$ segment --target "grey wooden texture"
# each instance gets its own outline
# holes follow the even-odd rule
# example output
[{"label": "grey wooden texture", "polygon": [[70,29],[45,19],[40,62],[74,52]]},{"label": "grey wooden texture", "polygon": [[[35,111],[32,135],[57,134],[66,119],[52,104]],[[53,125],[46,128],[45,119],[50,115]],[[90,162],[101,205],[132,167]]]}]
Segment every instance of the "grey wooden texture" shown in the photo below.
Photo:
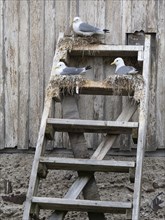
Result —
[{"label": "grey wooden texture", "polygon": [[[102,160],[110,149],[114,143],[115,141],[119,136],[120,135],[107,135],[104,139],[99,145],[98,147],[95,151],[91,158],[92,159]],[[64,198],[71,199],[76,199],[88,182],[88,185],[90,182],[91,174],[87,175],[86,173],[86,176],[78,177],[78,178],[72,185],[69,189]],[[131,105],[130,102],[118,117],[117,120],[119,121],[126,120],[124,121],[129,121],[132,116],[135,112],[137,107],[136,105]],[[64,212],[56,211],[54,212],[56,219],[60,220],[64,218],[65,213]],[[54,218],[49,218],[52,220],[55,218],[53,217]]]},{"label": "grey wooden texture", "polygon": [[100,133],[119,134],[123,133],[124,134],[130,133],[132,132],[132,128],[138,128],[138,123],[136,122],[126,122],[110,121],[90,120],[86,120],[66,119],[62,119],[48,118],[47,123],[54,126],[55,131],[76,132],[76,133],[87,132],[93,133],[97,132]]},{"label": "grey wooden texture", "polygon": [[[117,45],[126,43],[126,33],[143,30],[148,33],[152,32],[156,33],[155,37],[156,51],[152,64],[151,83],[150,87],[149,122],[152,126],[148,128],[147,150],[152,150],[165,147],[165,138],[164,134],[165,126],[164,107],[165,109],[164,98],[165,94],[164,83],[164,65],[165,61],[164,48],[164,38],[165,29],[164,20],[165,2],[162,0],[146,0],[142,1],[136,0],[111,0],[100,0],[90,1],[72,0],[68,1],[64,0],[30,1],[26,0],[22,1],[1,0],[0,5],[1,14],[0,21],[0,48],[1,52],[0,59],[0,136],[0,148],[12,148],[17,147],[21,149],[26,149],[29,147],[35,147],[42,112],[45,88],[48,82],[55,48],[59,32],[67,31],[70,24],[74,16],[81,15],[82,19],[96,25],[110,29],[110,33],[105,36],[104,43]],[[85,118],[107,119],[110,120],[115,119],[120,111],[125,105],[124,99],[115,97],[92,97],[82,97],[79,99],[80,117]],[[79,62],[75,65],[90,64],[94,64],[93,72],[88,77],[91,79],[102,79],[109,75],[114,73],[114,69],[110,65],[110,58],[103,59],[99,57],[94,59],[90,58],[87,62]],[[67,147],[67,140],[66,135],[60,134],[56,140],[54,147]],[[87,140],[92,147],[95,147],[96,141],[100,143],[100,137],[87,135]],[[61,108],[59,103],[56,107],[56,116],[61,117]],[[86,106],[86,110],[83,113],[82,106]],[[118,148],[120,143],[115,144]],[[103,63],[103,68],[99,65]]]},{"label": "grey wooden texture", "polygon": [[18,85],[19,87],[18,78],[18,21],[19,17],[18,12],[19,3],[14,1],[10,2],[11,1],[5,1],[4,4],[5,11],[4,12],[4,34],[5,40],[4,44],[5,62],[3,72],[5,69],[4,77],[5,81],[4,84],[4,88],[5,98],[4,103],[1,104],[5,106],[5,147],[8,148],[12,147],[16,147],[18,142],[18,100]]},{"label": "grey wooden texture", "polygon": [[[70,129],[68,131],[69,139],[73,153],[75,158],[89,158],[88,145],[86,141],[83,133],[72,133]],[[94,175],[91,173],[85,173],[82,171],[78,171],[78,175],[80,178],[85,175],[91,175],[91,180],[87,183],[82,192],[85,200],[100,200],[99,192],[96,183]],[[75,119],[73,120],[79,119],[79,114],[77,105],[75,97],[69,96],[68,97],[64,97],[62,101],[63,116],[64,118],[68,118]],[[104,214],[100,213],[88,212],[88,216],[90,220],[104,220],[105,218]],[[59,218],[59,215],[56,210],[50,217],[50,219],[55,218],[53,219]],[[61,214],[65,216],[65,212]]]},{"label": "grey wooden texture", "polygon": [[[4,99],[5,101],[4,92],[4,79],[3,68],[4,62],[3,58],[4,50],[4,41],[3,36],[4,32],[3,19],[0,19],[0,132],[0,150],[1,148],[3,149],[5,145],[5,113]],[[3,18],[4,14],[3,5],[4,5],[3,1],[0,1],[0,18]]]},{"label": "grey wooden texture", "polygon": [[136,165],[135,180],[134,191],[133,200],[133,204],[132,219],[137,220],[141,219],[140,218],[140,209],[141,193],[142,183],[143,163],[145,151],[145,147],[147,138],[147,125],[149,116],[148,112],[149,106],[148,108],[149,100],[150,83],[151,75],[151,55],[150,57],[151,49],[151,36],[146,34],[145,38],[145,42],[144,61],[143,71],[144,85],[144,92],[143,97],[140,103],[139,120],[138,140],[137,149]]},{"label": "grey wooden texture", "polygon": [[91,171],[110,172],[129,172],[129,168],[131,168],[135,167],[135,162],[131,161],[115,161],[103,160],[101,161],[93,159],[87,159],[67,158],[47,157],[40,157],[40,162],[41,164],[45,164],[48,169],[70,170],[74,170],[79,171],[79,170],[84,171]]},{"label": "grey wooden texture", "polygon": [[29,139],[29,130],[27,129],[29,125],[29,97],[30,93],[29,88],[29,82],[30,78],[29,73],[30,73],[29,64],[29,54],[30,50],[29,45],[30,36],[29,29],[29,6],[28,0],[26,1],[20,1],[19,9],[20,17],[22,18],[19,22],[19,34],[18,38],[19,44],[19,67],[18,71],[19,77],[19,83],[18,90],[19,94],[18,111],[18,118],[19,116],[18,123],[18,143],[17,145],[19,148],[28,149]]},{"label": "grey wooden texture", "polygon": [[29,187],[27,192],[25,204],[23,216],[23,220],[27,220],[27,216],[29,218],[30,211],[31,209],[31,204],[32,196],[34,196],[37,192],[39,179],[37,176],[37,172],[39,164],[39,160],[40,156],[44,153],[44,141],[46,126],[46,124],[50,109],[51,108],[52,98],[46,96],[45,98],[44,109],[40,127],[37,143],[34,159],[32,167],[32,169],[29,183]]},{"label": "grey wooden texture", "polygon": [[132,208],[132,204],[129,202],[119,202],[99,201],[85,200],[75,199],[77,200],[69,199],[52,198],[40,197],[33,197],[32,201],[35,203],[39,204],[39,206],[43,209],[55,209],[73,211],[80,211],[97,212],[101,212],[120,213],[124,214],[126,213],[126,209],[130,209]]}]

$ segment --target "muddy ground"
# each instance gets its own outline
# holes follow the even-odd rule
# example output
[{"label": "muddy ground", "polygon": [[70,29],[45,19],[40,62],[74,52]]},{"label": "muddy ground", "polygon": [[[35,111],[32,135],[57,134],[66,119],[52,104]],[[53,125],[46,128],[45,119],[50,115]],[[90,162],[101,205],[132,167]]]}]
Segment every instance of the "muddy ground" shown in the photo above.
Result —
[{"label": "muddy ground", "polygon": [[[23,207],[23,203],[27,189],[34,154],[24,154],[21,153],[17,154],[0,154],[0,220],[18,220],[22,219]],[[161,194],[159,197],[162,201],[159,207],[154,205],[155,211],[151,209],[152,202],[157,195],[162,192],[165,193],[165,157],[153,157],[151,158],[147,157],[144,161],[144,170],[142,191],[141,214],[141,220],[165,220],[165,194]],[[133,183],[130,183],[129,178],[129,174],[105,173],[96,173],[95,176],[99,190],[100,196],[102,200],[123,201],[129,201],[132,199],[133,189]],[[69,171],[50,171],[46,179],[41,181],[38,194],[39,195],[54,197],[62,197],[66,193],[68,188],[77,177],[77,173]],[[71,220],[88,220],[87,213],[69,212],[64,219]],[[125,215],[118,215],[106,214],[106,220],[125,220]],[[46,219],[52,211],[41,211],[40,218],[42,219]],[[128,160],[133,160],[136,158],[114,157],[108,157],[106,159]],[[82,198],[81,194],[79,198]]]}]

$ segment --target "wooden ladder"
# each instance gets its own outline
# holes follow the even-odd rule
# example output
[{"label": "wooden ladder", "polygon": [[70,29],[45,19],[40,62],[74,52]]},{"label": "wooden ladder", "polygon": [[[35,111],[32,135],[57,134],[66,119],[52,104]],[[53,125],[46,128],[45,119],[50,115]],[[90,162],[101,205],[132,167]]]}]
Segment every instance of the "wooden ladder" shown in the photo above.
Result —
[{"label": "wooden ladder", "polygon": [[[95,214],[88,217],[92,220],[105,219],[100,213],[128,213],[127,218],[134,220],[139,220],[141,191],[142,179],[143,161],[145,150],[148,111],[150,72],[151,54],[150,56],[151,46],[151,35],[145,35],[145,41],[144,46],[126,45],[90,45],[81,46],[73,45],[72,48],[62,47],[65,38],[60,34],[54,58],[50,81],[46,91],[45,97],[44,108],[41,121],[34,159],[30,179],[29,186],[24,207],[23,220],[35,219],[39,219],[39,213],[40,209],[48,209],[55,210],[49,219],[64,219],[65,215],[68,211],[84,211]],[[54,83],[61,77],[63,82],[68,78],[63,76],[53,77],[53,69],[55,64],[62,60],[68,60],[70,55],[78,56],[82,54],[86,55],[94,53],[99,56],[122,56],[127,55],[137,57],[137,61],[142,62],[143,69],[142,71],[143,81],[142,96],[140,100],[139,111],[139,122],[129,122],[129,121],[137,109],[138,105],[129,102],[115,121],[80,120],[77,112],[69,118],[60,119],[49,117],[52,108],[53,100],[57,101],[61,100],[61,93],[60,88]],[[92,177],[94,172],[121,172],[125,173],[132,172],[133,168],[135,170],[133,202],[122,202],[102,201],[89,199],[81,200],[77,198]],[[107,133],[103,140],[90,158],[69,158],[47,157],[44,154],[47,139],[53,139],[56,131],[68,132],[70,140],[74,146],[75,134],[80,133],[80,137],[84,132]],[[37,197],[37,193],[39,182],[41,178],[46,178],[47,169],[68,170],[77,170],[79,176],[69,189],[64,198],[55,198]],[[120,134],[129,134],[138,128],[137,151],[136,161],[119,161],[103,160],[109,150]],[[82,94],[90,94],[113,95],[113,86],[108,84],[104,81],[100,82],[85,80],[79,90],[79,80],[81,77],[77,76],[78,84],[74,79],[72,87],[73,91]],[[72,107],[77,109],[73,96],[68,96],[63,103],[63,108],[70,102],[70,113],[66,111],[63,115],[67,116],[72,114]],[[120,89],[120,95],[128,95],[128,90],[124,87]],[[135,93],[131,86],[129,93]],[[122,80],[122,76],[113,76],[117,78]],[[127,79],[131,81],[131,76]]]}]

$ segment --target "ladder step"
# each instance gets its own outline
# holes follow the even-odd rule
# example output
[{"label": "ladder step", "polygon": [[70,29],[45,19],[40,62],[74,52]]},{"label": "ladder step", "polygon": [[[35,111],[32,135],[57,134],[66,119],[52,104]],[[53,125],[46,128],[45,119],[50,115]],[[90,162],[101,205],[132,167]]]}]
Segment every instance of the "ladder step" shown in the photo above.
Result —
[{"label": "ladder step", "polygon": [[71,199],[52,198],[42,197],[33,197],[32,200],[33,205],[34,203],[38,204],[41,209],[59,210],[72,211],[76,211],[95,212],[114,213],[118,213],[125,214],[127,209],[131,209],[132,207],[132,203],[128,202],[117,202],[105,201],[89,200],[85,200],[75,199],[77,200]]},{"label": "ladder step", "polygon": [[69,132],[73,132],[77,133],[78,132],[97,133],[101,133],[120,134],[128,134],[132,132],[132,129],[134,129],[138,128],[138,122],[134,122],[114,121],[107,121],[93,120],[89,120],[63,119],[48,118],[47,121],[48,125],[53,125],[54,130],[57,131]]},{"label": "ladder step", "polygon": [[135,162],[133,161],[117,161],[103,160],[87,159],[67,158],[46,157],[40,157],[40,162],[41,164],[45,164],[48,169],[66,170],[85,171],[89,171],[108,172],[115,172],[128,173],[130,168],[132,168],[131,169],[135,167]]}]

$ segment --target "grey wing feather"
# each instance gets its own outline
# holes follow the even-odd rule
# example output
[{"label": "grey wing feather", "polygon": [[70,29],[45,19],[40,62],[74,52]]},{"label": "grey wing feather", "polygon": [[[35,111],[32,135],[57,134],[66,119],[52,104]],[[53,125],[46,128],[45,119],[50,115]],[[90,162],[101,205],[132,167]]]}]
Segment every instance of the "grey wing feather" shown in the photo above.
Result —
[{"label": "grey wing feather", "polygon": [[85,32],[96,32],[101,29],[98,28],[93,26],[86,23],[81,23],[79,27],[80,31]]},{"label": "grey wing feather", "polygon": [[83,68],[82,68],[68,67],[64,69],[63,70],[61,74],[62,75],[76,75],[80,74],[83,70]]},{"label": "grey wing feather", "polygon": [[137,72],[137,71],[134,67],[130,66],[123,66],[119,68],[116,72],[116,73],[120,75],[127,74],[131,72]]}]

